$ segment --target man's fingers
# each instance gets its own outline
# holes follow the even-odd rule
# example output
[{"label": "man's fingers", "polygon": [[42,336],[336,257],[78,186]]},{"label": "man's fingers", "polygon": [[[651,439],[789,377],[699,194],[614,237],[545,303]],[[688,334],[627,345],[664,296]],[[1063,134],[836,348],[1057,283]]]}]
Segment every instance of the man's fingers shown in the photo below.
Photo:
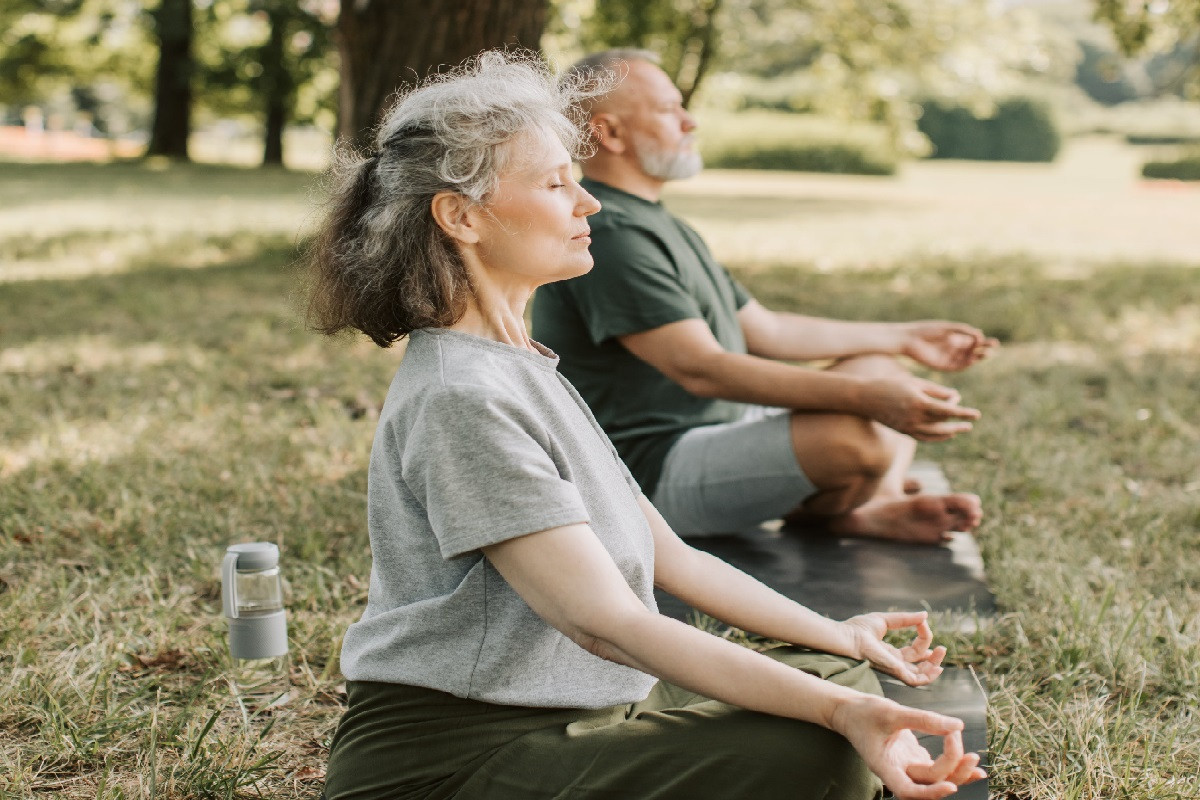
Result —
[{"label": "man's fingers", "polygon": [[979,410],[930,397],[924,404],[924,410],[927,416],[940,420],[950,420],[954,419],[969,420],[977,420],[982,416]]},{"label": "man's fingers", "polygon": [[944,441],[952,438],[957,435],[971,431],[974,426],[969,422],[939,422],[935,423],[927,423],[913,427],[905,432],[917,439],[923,441]]}]

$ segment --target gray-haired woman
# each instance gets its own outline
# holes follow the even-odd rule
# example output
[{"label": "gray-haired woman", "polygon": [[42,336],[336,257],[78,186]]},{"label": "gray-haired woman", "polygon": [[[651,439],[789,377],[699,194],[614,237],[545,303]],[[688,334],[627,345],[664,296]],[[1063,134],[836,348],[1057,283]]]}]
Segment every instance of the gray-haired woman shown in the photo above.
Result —
[{"label": "gray-haired woman", "polygon": [[[871,665],[918,686],[936,678],[945,649],[933,648],[924,613],[870,614],[837,623],[796,605],[724,563],[681,542],[642,494],[578,395],[556,370],[557,357],[528,337],[522,315],[536,286],[581,275],[591,268],[587,217],[600,207],[572,178],[571,156],[583,143],[569,111],[588,91],[579,81],[560,83],[531,57],[488,53],[453,74],[433,80],[401,97],[380,126],[377,151],[364,160],[342,160],[334,204],[312,253],[311,310],[315,326],[328,333],[354,327],[384,346],[408,335],[408,346],[383,408],[369,464],[368,520],[373,560],[367,611],[347,632],[341,656],[350,702],[333,740],[326,785],[327,798],[868,798],[880,794],[879,775],[901,797],[940,798],[982,775],[976,755],[962,753],[959,720],[903,707],[879,697]],[[758,653],[657,614],[654,585],[729,624],[795,645]],[[916,742],[913,729],[944,736],[944,754],[935,760]],[[898,650],[881,641],[886,630],[916,627],[913,644]]]}]

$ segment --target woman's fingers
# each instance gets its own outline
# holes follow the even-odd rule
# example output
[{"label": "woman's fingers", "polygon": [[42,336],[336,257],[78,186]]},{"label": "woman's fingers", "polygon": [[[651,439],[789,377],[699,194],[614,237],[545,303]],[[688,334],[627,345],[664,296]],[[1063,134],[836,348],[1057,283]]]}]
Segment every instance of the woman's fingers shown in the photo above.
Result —
[{"label": "woman's fingers", "polygon": [[983,770],[978,768],[978,765],[980,757],[974,753],[967,753],[961,759],[958,768],[945,779],[960,786],[982,778],[987,776]]},{"label": "woman's fingers", "polygon": [[939,800],[956,792],[958,787],[952,783],[944,781],[931,785],[923,785],[907,780],[896,785],[888,784],[894,795],[901,800]]},{"label": "woman's fingers", "polygon": [[898,630],[918,626],[927,621],[928,616],[928,612],[924,611],[915,611],[913,612],[886,612],[876,615],[884,621],[887,631]]},{"label": "woman's fingers", "polygon": [[952,734],[961,733],[964,723],[959,719],[934,712],[901,706],[895,721],[895,729],[905,729],[944,737]]}]

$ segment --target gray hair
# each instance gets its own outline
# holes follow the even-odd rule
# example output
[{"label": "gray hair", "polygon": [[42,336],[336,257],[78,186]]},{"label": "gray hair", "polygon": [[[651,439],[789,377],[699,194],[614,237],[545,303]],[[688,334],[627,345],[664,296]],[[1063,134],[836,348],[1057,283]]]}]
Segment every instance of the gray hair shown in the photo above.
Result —
[{"label": "gray hair", "polygon": [[600,75],[578,73],[558,80],[535,54],[522,51],[488,51],[447,73],[434,76],[398,94],[375,133],[375,151],[366,155],[340,145],[331,168],[330,206],[309,253],[308,319],[313,328],[328,334],[356,328],[384,348],[420,327],[447,327],[462,317],[474,289],[456,243],[438,226],[430,210],[434,195],[448,191],[462,195],[470,204],[486,205],[512,159],[519,156],[509,144],[524,133],[556,136],[573,156],[581,157],[589,144],[578,103],[611,88]]},{"label": "gray hair", "polygon": [[[658,54],[650,50],[638,48],[613,48],[587,55],[572,64],[564,74],[566,80],[598,81],[604,83],[610,92],[624,78],[629,61],[642,61],[661,66],[661,59]],[[582,113],[587,114],[595,100],[608,92],[601,92],[592,94],[579,100],[578,105]]]}]

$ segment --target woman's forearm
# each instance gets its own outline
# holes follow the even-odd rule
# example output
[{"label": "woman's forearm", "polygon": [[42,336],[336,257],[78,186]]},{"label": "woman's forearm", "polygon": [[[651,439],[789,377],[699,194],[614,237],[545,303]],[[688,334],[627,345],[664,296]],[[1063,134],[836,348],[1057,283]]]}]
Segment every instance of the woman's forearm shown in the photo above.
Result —
[{"label": "woman's forearm", "polygon": [[729,625],[764,636],[835,654],[857,657],[852,636],[845,626],[800,605],[718,558],[691,547],[677,537],[649,500],[642,496],[639,501],[656,540],[656,585],[696,609]]},{"label": "woman's forearm", "polygon": [[637,669],[706,697],[748,709],[815,723],[832,729],[835,712],[843,704],[870,701],[870,697],[854,690],[815,677],[773,660],[763,655],[670,618],[641,609],[613,622],[612,628],[603,634],[592,637],[584,644],[593,654]]}]

